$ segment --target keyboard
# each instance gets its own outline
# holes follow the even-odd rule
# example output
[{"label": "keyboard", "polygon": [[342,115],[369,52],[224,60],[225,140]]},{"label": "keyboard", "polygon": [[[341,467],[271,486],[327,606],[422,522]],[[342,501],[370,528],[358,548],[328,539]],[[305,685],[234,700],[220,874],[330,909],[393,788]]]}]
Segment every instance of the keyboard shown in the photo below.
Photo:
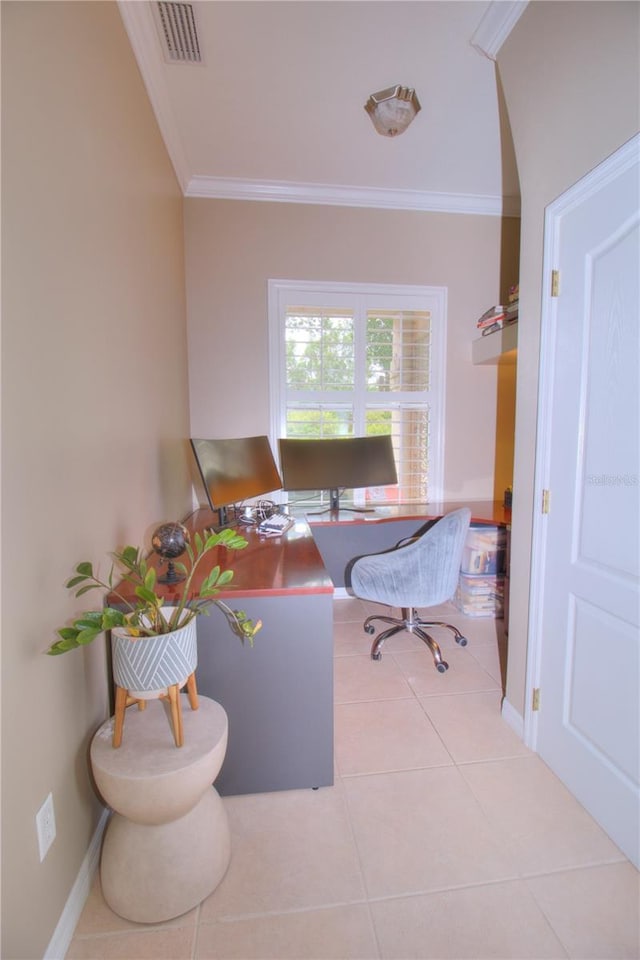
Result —
[{"label": "keyboard", "polygon": [[267,536],[276,536],[284,534],[293,525],[294,520],[287,515],[280,513],[274,513],[260,522],[257,526],[257,530],[259,534]]}]

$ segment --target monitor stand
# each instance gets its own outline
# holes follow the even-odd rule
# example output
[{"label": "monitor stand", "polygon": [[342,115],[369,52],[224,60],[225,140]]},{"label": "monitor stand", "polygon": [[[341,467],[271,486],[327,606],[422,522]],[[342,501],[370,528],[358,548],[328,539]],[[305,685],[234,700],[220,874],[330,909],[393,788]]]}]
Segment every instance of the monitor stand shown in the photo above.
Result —
[{"label": "monitor stand", "polygon": [[369,507],[345,507],[340,505],[340,488],[331,488],[329,492],[329,497],[330,503],[328,507],[318,511],[308,511],[309,515],[321,515],[330,512],[337,515],[341,510],[344,511],[359,513],[371,513],[375,512],[375,508]]},{"label": "monitor stand", "polygon": [[213,512],[217,514],[217,524],[210,526],[211,532],[218,533],[227,528],[234,527],[237,522],[237,517],[233,516],[229,508],[232,505],[216,508],[211,508]]}]

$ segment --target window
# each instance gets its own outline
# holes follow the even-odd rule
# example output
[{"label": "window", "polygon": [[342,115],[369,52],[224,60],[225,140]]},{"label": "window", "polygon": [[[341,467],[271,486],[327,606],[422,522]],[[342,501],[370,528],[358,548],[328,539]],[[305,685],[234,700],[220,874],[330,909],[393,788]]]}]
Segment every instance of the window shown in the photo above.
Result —
[{"label": "window", "polygon": [[442,288],[379,285],[312,283],[269,280],[272,428],[274,440],[281,436],[314,438],[382,434],[392,435],[399,481],[397,486],[353,492],[354,503],[422,502],[441,499],[443,461],[444,357],[446,337],[446,291]]}]

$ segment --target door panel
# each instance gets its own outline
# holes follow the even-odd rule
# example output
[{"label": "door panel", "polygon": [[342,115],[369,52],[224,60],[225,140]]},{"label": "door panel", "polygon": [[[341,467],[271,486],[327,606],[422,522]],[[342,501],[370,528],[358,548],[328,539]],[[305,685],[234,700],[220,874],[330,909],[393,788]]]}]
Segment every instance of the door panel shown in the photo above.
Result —
[{"label": "door panel", "polygon": [[539,605],[537,633],[540,699],[535,748],[634,863],[640,863],[640,813],[638,784],[640,748],[639,684],[640,462],[640,302],[638,268],[640,261],[639,162],[638,144],[621,152],[549,207],[545,229],[552,232],[552,266],[559,270],[560,294],[546,305],[541,362],[540,483],[550,491],[550,513],[537,521],[539,532],[537,600]]},{"label": "door panel", "polygon": [[[564,725],[598,761],[611,766],[637,782],[638,778],[638,760],[637,741],[634,737],[618,736],[618,730],[631,730],[637,720],[637,684],[633,675],[625,671],[626,664],[633,663],[637,648],[637,641],[631,626],[626,622],[609,614],[600,607],[574,596],[571,600],[569,614],[569,635]],[[592,665],[602,661],[602,642],[607,637],[606,669],[595,672]]]},{"label": "door panel", "polygon": [[640,433],[640,408],[637,401],[638,364],[640,360],[637,284],[639,266],[637,218],[633,218],[601,248],[586,258],[587,277],[586,331],[588,342],[583,422],[585,430],[581,485],[583,499],[579,530],[579,550],[582,561],[589,560],[600,568],[608,567],[612,577],[626,574],[638,580],[639,556],[635,537],[602,537],[602,509],[606,504],[606,521],[614,530],[633,525],[637,531],[640,520],[640,503],[638,481],[638,437]]}]

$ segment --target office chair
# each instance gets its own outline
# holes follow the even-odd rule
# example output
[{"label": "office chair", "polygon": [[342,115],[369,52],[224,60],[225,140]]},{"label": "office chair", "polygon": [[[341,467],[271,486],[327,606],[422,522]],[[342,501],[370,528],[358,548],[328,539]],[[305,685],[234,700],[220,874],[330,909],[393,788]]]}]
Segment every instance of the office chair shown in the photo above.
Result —
[{"label": "office chair", "polygon": [[456,642],[465,647],[467,640],[454,625],[439,621],[422,619],[417,612],[416,607],[430,607],[449,601],[456,592],[463,550],[471,516],[470,509],[462,508],[444,516],[422,534],[407,541],[402,541],[389,551],[357,558],[350,567],[350,585],[355,596],[401,609],[401,618],[378,615],[369,616],[364,623],[365,633],[375,634],[374,620],[392,625],[379,633],[372,644],[371,657],[375,660],[381,660],[381,648],[388,637],[405,630],[419,638],[430,648],[436,669],[443,674],[449,665],[443,660],[439,646],[425,629],[434,626],[445,627],[453,632]]}]

